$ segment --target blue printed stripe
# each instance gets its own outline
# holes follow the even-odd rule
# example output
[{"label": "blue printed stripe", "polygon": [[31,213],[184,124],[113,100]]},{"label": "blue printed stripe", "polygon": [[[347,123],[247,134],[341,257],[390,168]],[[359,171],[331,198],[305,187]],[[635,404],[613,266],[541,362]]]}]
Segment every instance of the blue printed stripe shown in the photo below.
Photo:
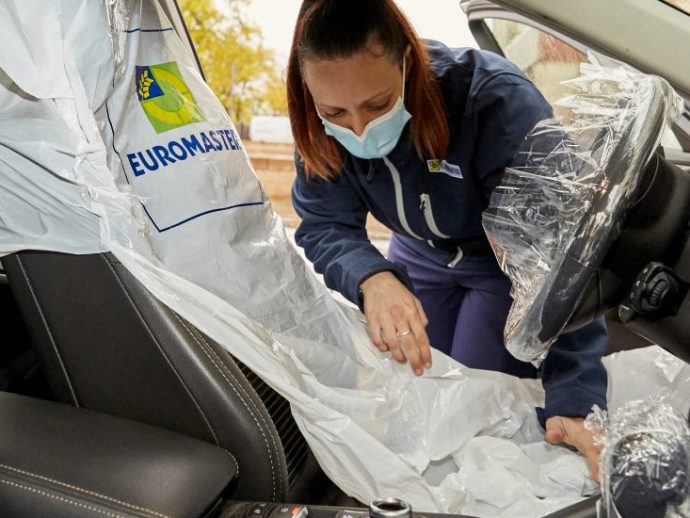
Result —
[{"label": "blue printed stripe", "polygon": [[111,145],[112,145],[113,150],[117,155],[120,162],[121,168],[124,174],[126,180],[129,185],[130,181],[128,177],[122,161],[121,156],[119,152],[115,146],[115,133],[113,125],[110,117],[107,99],[105,103],[106,113],[107,117],[113,138]]},{"label": "blue printed stripe", "polygon": [[259,202],[247,202],[209,210],[197,214],[164,228],[159,228],[149,213],[145,205],[142,203],[144,210],[158,232],[162,233],[182,225],[200,217],[213,213],[229,210],[236,208],[259,205],[264,205],[264,200]]},{"label": "blue printed stripe", "polygon": [[127,33],[142,32],[146,33],[163,32],[175,30],[171,27],[167,28],[155,29],[143,29],[139,28],[131,29],[123,31],[123,32]]}]

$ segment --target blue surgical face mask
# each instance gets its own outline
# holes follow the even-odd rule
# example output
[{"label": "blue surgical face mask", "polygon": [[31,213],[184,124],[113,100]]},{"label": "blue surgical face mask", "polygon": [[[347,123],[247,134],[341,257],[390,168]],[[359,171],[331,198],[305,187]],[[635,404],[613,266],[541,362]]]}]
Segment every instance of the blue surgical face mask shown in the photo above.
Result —
[{"label": "blue surgical face mask", "polygon": [[412,116],[406,109],[404,105],[405,77],[405,59],[403,58],[402,76],[403,80],[402,93],[391,110],[368,123],[359,137],[351,130],[328,121],[317,112],[324,126],[326,134],[333,137],[354,156],[364,159],[381,158],[391,152],[396,145],[405,126]]}]

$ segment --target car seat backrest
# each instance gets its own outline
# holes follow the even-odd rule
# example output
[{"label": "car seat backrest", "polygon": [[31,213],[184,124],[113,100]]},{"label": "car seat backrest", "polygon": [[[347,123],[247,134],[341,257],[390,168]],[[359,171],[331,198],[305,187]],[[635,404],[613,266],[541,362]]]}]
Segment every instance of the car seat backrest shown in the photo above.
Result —
[{"label": "car seat backrest", "polygon": [[44,252],[22,252],[2,259],[10,284],[44,368],[49,383],[57,399],[76,405],[156,425],[217,444],[231,452],[239,462],[239,480],[232,497],[236,499],[276,501],[296,500],[307,501],[327,482],[295,424],[288,403],[245,366],[241,365],[221,346],[208,338],[151,295],[111,254],[73,255]]}]

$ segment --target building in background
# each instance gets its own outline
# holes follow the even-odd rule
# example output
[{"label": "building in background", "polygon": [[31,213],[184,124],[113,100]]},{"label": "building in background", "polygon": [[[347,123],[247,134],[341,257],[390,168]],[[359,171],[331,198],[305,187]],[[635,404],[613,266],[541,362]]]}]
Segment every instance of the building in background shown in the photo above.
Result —
[{"label": "building in background", "polygon": [[278,143],[284,143],[288,144],[293,142],[293,138],[290,126],[289,118],[286,116],[254,115],[251,119],[249,127],[249,139],[255,142]]}]

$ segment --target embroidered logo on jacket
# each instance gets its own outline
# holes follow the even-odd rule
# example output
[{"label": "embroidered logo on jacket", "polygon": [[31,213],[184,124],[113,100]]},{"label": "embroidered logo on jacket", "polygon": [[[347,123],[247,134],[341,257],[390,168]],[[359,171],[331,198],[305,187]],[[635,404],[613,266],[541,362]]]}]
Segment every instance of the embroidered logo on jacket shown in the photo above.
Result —
[{"label": "embroidered logo on jacket", "polygon": [[461,169],[458,165],[452,164],[444,160],[433,159],[427,160],[428,170],[432,173],[442,173],[456,178],[463,179],[463,175]]}]

